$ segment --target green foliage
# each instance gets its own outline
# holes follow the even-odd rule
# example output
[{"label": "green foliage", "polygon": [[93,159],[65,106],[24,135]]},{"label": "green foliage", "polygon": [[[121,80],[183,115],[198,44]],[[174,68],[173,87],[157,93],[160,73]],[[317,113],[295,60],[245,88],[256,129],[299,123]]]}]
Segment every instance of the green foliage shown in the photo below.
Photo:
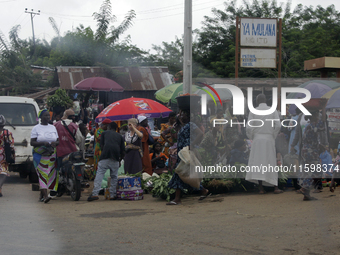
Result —
[{"label": "green foliage", "polygon": [[[19,38],[20,25],[14,25],[9,34],[9,41],[0,31],[0,87],[13,88],[11,93],[22,94],[26,93],[33,87],[47,86],[52,83],[42,83],[40,75],[31,72],[31,65],[43,66],[53,68],[57,66],[102,66],[109,77],[118,77],[122,74],[109,71],[111,66],[132,66],[149,65],[168,66],[170,72],[174,75],[183,69],[183,37],[177,38],[171,42],[164,42],[160,45],[153,45],[154,54],[145,51],[132,44],[130,36],[120,38],[132,26],[136,15],[133,10],[129,11],[122,22],[116,25],[116,16],[112,13],[111,0],[104,0],[98,12],[92,13],[97,25],[96,30],[80,25],[74,30],[67,32],[64,36],[60,36],[60,32],[53,18],[48,19],[56,34],[50,43],[44,40],[36,40],[35,47],[31,39],[23,40]],[[290,2],[280,3],[274,0],[254,0],[250,2],[243,0],[242,5],[237,5],[236,1],[225,2],[222,9],[213,8],[210,16],[205,16],[201,28],[193,31],[193,77],[235,77],[235,23],[236,17],[282,18],[283,23],[282,40],[282,77],[305,77],[319,75],[314,72],[305,72],[303,65],[305,60],[326,56],[340,57],[340,14],[332,4],[328,8],[297,5],[293,10]],[[245,77],[268,78],[277,77],[277,69],[251,69],[239,68],[239,77]]]},{"label": "green foliage", "polygon": [[73,104],[73,102],[67,94],[66,90],[62,89],[57,89],[54,95],[49,96],[47,100],[47,106],[50,107],[64,107],[65,109],[70,108]]},{"label": "green foliage", "polygon": [[[282,18],[283,22],[282,41],[282,77],[305,77],[311,74],[304,72],[303,64],[305,60],[327,56],[339,57],[340,53],[339,42],[340,22],[339,24],[340,13],[336,11],[334,5],[324,8],[320,6],[314,7],[310,7],[299,5],[292,11],[290,1],[278,4],[275,0],[264,0],[260,1],[254,0],[251,3],[244,0],[242,5],[237,7],[237,1],[225,2],[223,10],[212,8],[212,17],[205,16],[205,20],[201,29],[196,31],[197,37],[197,41],[196,48],[193,52],[193,57],[195,61],[200,63],[206,68],[223,77],[234,77],[235,70],[234,66],[235,60],[235,21],[237,16],[242,17],[277,18]],[[239,77],[259,77],[257,78],[277,77],[277,69],[251,69],[239,68]]]},{"label": "green foliage", "polygon": [[159,197],[166,199],[167,201],[171,201],[170,200],[171,195],[175,193],[175,190],[173,189],[168,188],[168,184],[171,179],[173,174],[169,173],[162,173],[159,178],[155,177],[152,177],[147,180],[152,182],[153,186],[151,193],[156,196]]}]

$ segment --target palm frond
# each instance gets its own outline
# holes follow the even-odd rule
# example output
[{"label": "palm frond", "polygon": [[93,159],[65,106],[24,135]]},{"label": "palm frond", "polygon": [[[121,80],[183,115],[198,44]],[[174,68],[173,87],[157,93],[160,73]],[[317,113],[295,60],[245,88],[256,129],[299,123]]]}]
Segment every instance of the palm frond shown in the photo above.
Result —
[{"label": "palm frond", "polygon": [[50,17],[48,18],[51,25],[56,34],[57,34],[58,38],[60,38],[60,31],[54,18],[52,17]]},{"label": "palm frond", "polygon": [[6,51],[9,50],[9,44],[5,36],[2,32],[1,30],[0,33],[0,52],[4,51],[5,49]]},{"label": "palm frond", "polygon": [[112,29],[111,36],[109,39],[110,42],[113,43],[119,39],[120,35],[121,35],[128,29],[133,25],[133,20],[136,16],[136,14],[134,10],[130,10],[125,17],[125,18],[121,24],[117,27]]}]

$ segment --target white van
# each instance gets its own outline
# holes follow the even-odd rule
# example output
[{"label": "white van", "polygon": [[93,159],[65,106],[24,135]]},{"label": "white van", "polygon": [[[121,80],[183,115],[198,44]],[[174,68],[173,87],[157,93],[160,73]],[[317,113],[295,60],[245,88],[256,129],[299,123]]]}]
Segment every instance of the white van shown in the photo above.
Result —
[{"label": "white van", "polygon": [[28,175],[31,182],[38,182],[38,177],[35,170],[33,166],[32,157],[32,147],[30,144],[30,137],[32,129],[38,122],[38,116],[39,108],[37,104],[34,99],[22,97],[0,96],[0,114],[5,116],[6,120],[6,124],[4,128],[9,130],[13,134],[14,140],[15,151],[16,153],[15,164],[11,164],[9,170],[15,172],[20,172],[20,177],[25,178],[26,179]]}]

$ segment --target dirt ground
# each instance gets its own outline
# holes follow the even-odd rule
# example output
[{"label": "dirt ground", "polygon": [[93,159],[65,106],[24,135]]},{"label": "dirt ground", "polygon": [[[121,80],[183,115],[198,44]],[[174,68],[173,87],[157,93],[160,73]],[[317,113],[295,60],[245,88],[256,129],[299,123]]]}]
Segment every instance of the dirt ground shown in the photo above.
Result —
[{"label": "dirt ground", "polygon": [[254,193],[237,193],[212,196],[200,203],[197,196],[190,196],[183,199],[181,206],[166,206],[164,201],[145,194],[142,201],[108,201],[102,196],[99,201],[86,202],[90,190],[85,190],[79,202],[74,202],[67,196],[55,199],[48,204],[38,203],[39,192],[31,191],[31,184],[14,175],[6,183],[3,188],[4,197],[0,198],[1,229],[0,234],[0,254],[196,254],[340,254],[340,228],[339,207],[340,191],[339,187],[333,194],[327,189],[316,195],[317,201],[302,201],[302,196],[290,190],[278,195],[271,193],[261,195]]}]

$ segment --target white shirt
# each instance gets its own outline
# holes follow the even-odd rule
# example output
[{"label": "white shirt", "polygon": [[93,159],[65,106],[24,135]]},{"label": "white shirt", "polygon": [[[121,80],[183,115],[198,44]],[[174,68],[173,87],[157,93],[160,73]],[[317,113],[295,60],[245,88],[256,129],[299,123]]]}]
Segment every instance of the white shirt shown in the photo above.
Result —
[{"label": "white shirt", "polygon": [[52,125],[51,124],[45,125],[39,124],[35,126],[34,126],[31,133],[31,138],[37,138],[37,142],[50,142],[48,143],[55,142],[58,138],[58,134],[56,128]]}]

